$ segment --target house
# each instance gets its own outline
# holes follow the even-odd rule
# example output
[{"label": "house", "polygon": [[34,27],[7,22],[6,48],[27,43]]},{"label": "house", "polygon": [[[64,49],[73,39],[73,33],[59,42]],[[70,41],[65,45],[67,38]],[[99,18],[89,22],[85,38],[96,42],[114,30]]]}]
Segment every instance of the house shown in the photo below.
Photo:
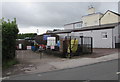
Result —
[{"label": "house", "polygon": [[90,7],[89,9],[88,7],[88,14],[84,16],[82,16],[81,20],[83,21],[82,26],[82,27],[86,27],[91,26],[99,25],[100,20],[99,19],[104,15],[102,13],[98,12],[96,14],[95,9],[94,7]]},{"label": "house", "polygon": [[70,29],[81,28],[82,26],[82,21],[79,21],[77,22],[66,24],[64,26],[65,31],[66,29]]},{"label": "house", "polygon": [[116,23],[120,22],[120,14],[116,13],[112,11],[109,10],[107,11],[106,12],[100,19],[99,18],[100,22],[101,25],[106,24]]},{"label": "house", "polygon": [[88,15],[83,16],[81,19],[83,21],[77,23],[80,23],[83,25],[79,28],[75,28],[75,24],[78,24],[76,23],[78,22],[67,24],[66,24],[64,28],[66,30],[60,31],[52,32],[58,34],[59,36],[64,38],[66,36],[85,36],[92,37],[93,39],[93,48],[116,48],[120,47],[120,32],[119,34],[120,28],[120,14],[114,12],[109,10],[104,14],[103,14],[99,12],[95,12],[95,8],[93,7],[92,7],[88,9]]}]

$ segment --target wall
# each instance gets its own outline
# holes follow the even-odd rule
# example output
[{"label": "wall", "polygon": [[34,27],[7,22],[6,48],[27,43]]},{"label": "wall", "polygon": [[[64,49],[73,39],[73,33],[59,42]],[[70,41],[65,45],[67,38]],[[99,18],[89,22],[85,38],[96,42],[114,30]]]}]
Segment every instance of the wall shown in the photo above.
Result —
[{"label": "wall", "polygon": [[[86,16],[83,16],[82,19],[83,22],[82,27],[92,26],[97,25],[99,25],[99,19],[102,15],[98,13],[99,14],[94,14]],[[85,24],[86,22],[87,24],[88,25]]]},{"label": "wall", "polygon": [[[80,35],[80,33],[83,33],[83,36],[93,37],[93,48],[112,48],[112,29],[106,29],[102,30],[96,30],[88,31],[76,32],[75,35],[76,36]],[[103,39],[101,33],[102,32],[107,32],[108,34],[108,38],[107,39]]]},{"label": "wall", "polygon": [[73,29],[73,24],[68,25],[64,26],[65,31],[67,29]]},{"label": "wall", "polygon": [[[120,43],[120,32],[119,34],[120,30],[119,26],[120,27],[120,26],[120,25],[115,27],[115,29],[113,29],[113,43],[115,44],[116,43]],[[114,47],[115,49],[115,45],[113,45]]]},{"label": "wall", "polygon": [[[109,29],[95,30],[85,31],[77,32],[67,33],[61,34],[57,34],[62,38],[66,38],[64,37],[69,35],[70,36],[81,36],[81,35],[89,37],[93,37],[93,48],[115,48],[115,43],[120,43],[120,38],[119,37],[120,33],[119,35],[120,27],[119,29],[120,25],[118,26],[116,26],[116,27],[112,29],[113,28]],[[106,38],[102,38],[102,34],[101,33],[103,32],[107,32],[107,38],[105,39]]]},{"label": "wall", "polygon": [[117,15],[109,11],[101,18],[101,24],[105,24],[116,23],[119,21],[120,23],[120,20],[117,19],[120,19],[120,17]]}]

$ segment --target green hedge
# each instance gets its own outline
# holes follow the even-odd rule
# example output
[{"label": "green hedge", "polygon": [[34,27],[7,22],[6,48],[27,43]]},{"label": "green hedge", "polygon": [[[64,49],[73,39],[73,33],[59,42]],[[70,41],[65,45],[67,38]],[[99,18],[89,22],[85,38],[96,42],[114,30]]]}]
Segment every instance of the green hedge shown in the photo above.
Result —
[{"label": "green hedge", "polygon": [[4,64],[10,61],[15,59],[15,53],[16,45],[16,41],[17,35],[19,31],[16,23],[16,20],[15,17],[13,21],[10,21],[8,18],[8,21],[4,21],[6,20],[2,19],[2,63],[4,63]]}]

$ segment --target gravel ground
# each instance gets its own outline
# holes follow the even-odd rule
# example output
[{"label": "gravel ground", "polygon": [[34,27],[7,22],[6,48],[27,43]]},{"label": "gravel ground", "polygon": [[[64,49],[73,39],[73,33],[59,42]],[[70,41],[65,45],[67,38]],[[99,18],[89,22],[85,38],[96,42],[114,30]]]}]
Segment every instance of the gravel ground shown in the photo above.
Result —
[{"label": "gravel ground", "polygon": [[[34,52],[30,50],[16,50],[16,58],[18,59],[19,63],[19,64],[13,66],[8,69],[4,70],[3,68],[3,77],[7,76],[16,75],[22,74],[35,73],[45,72],[50,71],[58,69],[48,63],[53,62],[59,62],[70,60],[66,58],[60,58],[55,56],[43,54],[37,53],[39,52]],[[118,49],[94,49],[93,52],[93,54],[87,54],[79,56],[76,56],[71,59],[80,58],[84,58],[82,57],[90,58],[94,58],[103,56],[118,52]]]},{"label": "gravel ground", "polygon": [[20,63],[13,66],[8,69],[4,70],[4,68],[2,72],[3,77],[5,76],[16,75],[21,74],[32,73],[43,72],[50,71],[55,69],[55,68],[47,63],[52,62],[63,61],[61,60],[65,58],[61,58],[50,55],[42,54],[42,55],[38,52],[34,52],[30,50],[16,50],[16,57],[19,62]]}]

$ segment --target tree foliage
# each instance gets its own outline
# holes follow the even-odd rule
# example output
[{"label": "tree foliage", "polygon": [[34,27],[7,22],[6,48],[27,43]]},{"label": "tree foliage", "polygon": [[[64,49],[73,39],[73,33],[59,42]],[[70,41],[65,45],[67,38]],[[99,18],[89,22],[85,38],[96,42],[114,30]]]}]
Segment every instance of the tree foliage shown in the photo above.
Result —
[{"label": "tree foliage", "polygon": [[38,34],[36,33],[27,33],[23,34],[18,34],[17,38],[20,39],[25,39],[27,37],[33,38],[34,37]]},{"label": "tree foliage", "polygon": [[16,44],[16,41],[17,35],[19,31],[16,23],[16,20],[15,17],[13,21],[10,21],[8,18],[8,21],[4,21],[6,20],[2,19],[2,61],[3,63],[13,59],[15,58],[15,52],[16,46],[15,48]]}]

